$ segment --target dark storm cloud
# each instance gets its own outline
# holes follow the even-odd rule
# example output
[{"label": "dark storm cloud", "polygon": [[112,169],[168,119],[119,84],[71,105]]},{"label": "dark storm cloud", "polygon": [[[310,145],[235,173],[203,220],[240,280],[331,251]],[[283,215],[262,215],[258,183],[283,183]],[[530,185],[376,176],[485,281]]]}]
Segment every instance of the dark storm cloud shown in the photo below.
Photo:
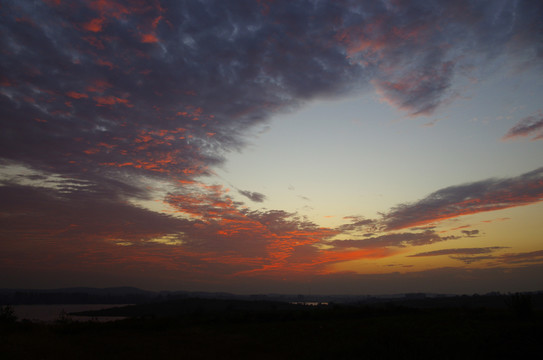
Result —
[{"label": "dark storm cloud", "polygon": [[517,138],[528,137],[532,137],[531,141],[539,140],[543,140],[543,117],[538,117],[530,116],[521,120],[504,135],[503,140],[508,140]]},{"label": "dark storm cloud", "polygon": [[246,197],[252,201],[257,202],[263,202],[266,198],[266,196],[265,195],[261,193],[248,191],[244,190],[238,190],[238,192],[242,195]]},{"label": "dark storm cloud", "polygon": [[383,215],[383,223],[387,229],[399,229],[428,224],[460,216],[532,204],[543,200],[543,167],[516,177],[504,179],[490,179],[462,185],[448,187],[437,191],[423,199],[411,204],[402,204],[395,207],[389,212]]}]

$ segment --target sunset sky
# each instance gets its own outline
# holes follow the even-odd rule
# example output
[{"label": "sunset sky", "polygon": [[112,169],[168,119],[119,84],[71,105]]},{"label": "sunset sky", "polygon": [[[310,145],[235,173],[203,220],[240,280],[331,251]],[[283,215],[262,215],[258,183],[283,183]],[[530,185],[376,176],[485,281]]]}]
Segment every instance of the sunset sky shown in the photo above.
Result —
[{"label": "sunset sky", "polygon": [[271,0],[153,0],[0,0],[0,288],[36,288],[134,286],[150,290],[226,291],[236,293],[379,294],[412,292],[475,293],[543,290],[543,12],[542,1],[312,0],[289,1]]}]

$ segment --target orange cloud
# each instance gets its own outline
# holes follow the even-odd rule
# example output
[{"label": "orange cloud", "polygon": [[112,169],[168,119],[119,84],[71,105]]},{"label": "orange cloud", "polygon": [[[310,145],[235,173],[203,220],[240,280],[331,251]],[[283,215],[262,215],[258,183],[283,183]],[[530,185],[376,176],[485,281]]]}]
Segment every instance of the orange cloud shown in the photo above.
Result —
[{"label": "orange cloud", "polygon": [[373,248],[369,249],[365,249],[346,251],[323,251],[317,262],[323,264],[335,263],[340,262],[356,260],[363,259],[379,259],[388,257],[396,253],[397,251],[392,250],[389,248]]},{"label": "orange cloud", "polygon": [[98,65],[108,67],[110,70],[114,68],[114,66],[112,62],[101,59],[97,59],[96,62]]},{"label": "orange cloud", "polygon": [[9,87],[13,86],[13,84],[9,79],[2,76],[0,78],[0,86],[5,87]]},{"label": "orange cloud", "polygon": [[85,36],[87,37],[83,37],[82,39],[98,49],[102,50],[105,49],[105,48],[102,41],[99,39],[93,36]]},{"label": "orange cloud", "polygon": [[154,43],[159,42],[159,39],[153,34],[142,34],[141,37],[141,42],[144,43]]},{"label": "orange cloud", "polygon": [[87,86],[86,90],[89,92],[96,92],[100,93],[105,91],[107,89],[112,87],[113,85],[107,81],[98,79],[93,81],[92,85]]},{"label": "orange cloud", "polygon": [[70,97],[75,99],[88,98],[88,95],[84,93],[79,93],[74,91],[71,91],[66,93],[66,95]]},{"label": "orange cloud", "polygon": [[105,19],[103,18],[97,18],[93,19],[87,23],[83,24],[82,26],[85,30],[93,32],[101,32],[103,28],[103,26]]},{"label": "orange cloud", "polygon": [[130,14],[133,11],[127,7],[116,1],[110,0],[91,0],[89,6],[92,9],[98,12],[104,16],[113,17],[111,18],[120,19],[122,16]]},{"label": "orange cloud", "polygon": [[97,102],[97,106],[113,105],[118,104],[123,104],[128,107],[132,107],[134,105],[131,105],[129,101],[126,99],[121,98],[113,96],[103,96],[99,97],[93,97],[93,99]]}]

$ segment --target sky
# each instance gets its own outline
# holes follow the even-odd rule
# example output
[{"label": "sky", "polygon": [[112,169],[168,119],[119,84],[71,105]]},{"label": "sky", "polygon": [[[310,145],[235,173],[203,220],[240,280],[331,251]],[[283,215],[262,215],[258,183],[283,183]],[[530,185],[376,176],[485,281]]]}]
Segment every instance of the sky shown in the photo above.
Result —
[{"label": "sky", "polygon": [[0,0],[0,140],[0,288],[37,288],[133,286],[152,290],[226,291],[234,293],[387,294],[414,292],[475,293],[543,290],[543,29],[541,1],[311,0],[290,1],[270,0],[149,0]]}]

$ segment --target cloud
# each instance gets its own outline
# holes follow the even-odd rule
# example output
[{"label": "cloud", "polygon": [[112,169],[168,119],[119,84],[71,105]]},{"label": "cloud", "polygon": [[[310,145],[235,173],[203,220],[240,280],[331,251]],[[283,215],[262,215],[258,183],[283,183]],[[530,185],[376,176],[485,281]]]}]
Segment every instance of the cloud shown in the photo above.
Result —
[{"label": "cloud", "polygon": [[373,83],[377,91],[385,101],[401,109],[409,112],[411,116],[428,115],[432,114],[437,107],[443,102],[451,85],[454,64],[451,62],[445,62],[438,68],[425,68],[423,74],[417,73],[410,73],[394,80],[375,80]]},{"label": "cloud", "polygon": [[[453,96],[452,81],[459,68],[466,69],[464,52],[480,62],[502,52],[513,56],[540,49],[541,25],[536,15],[540,6],[523,2],[490,5],[474,1],[429,3],[422,1],[389,3],[327,2],[298,1],[287,4],[266,3],[266,12],[258,2],[228,3],[221,1],[201,2],[156,1],[143,8],[127,1],[35,2],[22,5],[17,1],[6,1],[2,11],[2,84],[3,133],[0,154],[4,158],[34,166],[96,179],[104,176],[103,168],[123,166],[123,172],[188,179],[209,173],[209,168],[222,162],[226,152],[243,148],[245,129],[268,119],[278,113],[293,110],[314,99],[339,97],[349,93],[377,89],[385,100],[413,115],[429,114]],[[186,129],[184,134],[145,149],[132,145],[143,131],[173,131],[178,128]],[[108,152],[88,152],[101,143],[112,145]],[[108,176],[118,173],[106,170]],[[508,51],[515,43],[515,52]],[[43,120],[37,127],[35,119]]]},{"label": "cloud", "polygon": [[461,232],[467,237],[475,237],[479,234],[479,230],[475,230],[477,229],[473,230],[462,230]]},{"label": "cloud", "polygon": [[[0,235],[1,263],[12,271],[32,270],[38,274],[42,271],[52,271],[61,269],[65,271],[97,271],[101,268],[115,268],[127,271],[131,263],[150,264],[155,268],[160,258],[154,254],[156,248],[145,245],[148,240],[171,233],[178,233],[190,228],[186,221],[130,205],[119,199],[118,189],[94,189],[90,191],[74,188],[69,191],[58,191],[52,188],[11,185],[0,186],[0,194],[2,201],[0,207],[0,220],[2,231]],[[139,249],[139,254],[135,254],[135,249],[128,250],[123,244],[132,244]],[[159,266],[168,267],[168,261]]]},{"label": "cloud", "polygon": [[[468,264],[479,261],[490,260],[494,265],[505,264],[513,265],[518,264],[524,265],[534,263],[543,263],[543,250],[528,252],[502,254],[498,256],[491,254],[498,250],[506,249],[508,247],[497,247],[473,248],[467,248],[445,249],[419,253],[407,256],[410,257],[416,257],[439,256],[447,255],[452,259],[458,260]],[[489,255],[477,256],[473,256],[482,254],[487,254]]]},{"label": "cloud", "polygon": [[447,219],[455,218],[460,216],[533,204],[543,200],[543,167],[516,177],[503,179],[490,179],[462,185],[448,187],[437,191],[414,203],[398,205],[383,216],[383,224],[388,230],[393,230],[435,223]]},{"label": "cloud", "polygon": [[359,231],[365,229],[368,231],[374,231],[375,229],[376,221],[371,219],[366,219],[362,217],[358,216],[348,216],[343,218],[346,220],[350,220],[351,223],[340,225],[338,228],[342,233],[350,231]]},{"label": "cloud", "polygon": [[533,136],[532,141],[539,140],[543,140],[543,118],[541,117],[529,116],[521,120],[505,134],[502,140],[509,140],[513,139]]},{"label": "cloud", "polygon": [[445,249],[426,252],[419,253],[411,255],[408,255],[408,257],[421,257],[431,256],[454,255],[467,255],[484,254],[488,254],[498,250],[506,248],[507,247],[486,247],[484,248],[465,248]]},{"label": "cloud", "polygon": [[539,250],[537,251],[526,252],[516,253],[510,253],[502,255],[499,259],[502,262],[510,264],[525,263],[543,263],[543,250]]},{"label": "cloud", "polygon": [[[274,274],[304,272],[340,259],[316,260],[320,252],[312,246],[337,234],[335,230],[320,227],[299,215],[282,211],[249,211],[228,197],[226,190],[218,186],[209,186],[198,183],[187,185],[184,193],[172,194],[166,199],[173,210],[166,212],[151,211],[133,203],[126,202],[118,188],[106,189],[60,186],[55,183],[50,186],[21,185],[4,180],[0,192],[3,200],[0,209],[2,264],[16,270],[22,266],[36,271],[74,268],[92,272],[105,270],[126,271],[135,266],[154,271],[167,271],[180,272],[192,279],[226,278],[238,274]],[[48,180],[45,176],[32,176],[31,180],[23,179],[25,183]]]},{"label": "cloud", "polygon": [[266,198],[266,196],[265,195],[261,193],[248,191],[244,190],[238,190],[238,192],[242,195],[246,197],[252,201],[257,202],[263,202]]},{"label": "cloud", "polygon": [[[345,19],[346,26],[336,34],[337,40],[345,46],[348,57],[374,73],[370,81],[381,95],[382,99],[414,116],[432,114],[434,110],[455,96],[457,91],[451,87],[456,73],[481,61],[507,51],[504,45],[514,47],[521,52],[523,47],[530,43],[538,42],[532,50],[536,58],[541,58],[541,43],[536,41],[536,34],[543,33],[541,25],[530,12],[534,10],[528,2],[489,5],[478,1],[462,1],[453,3],[444,1],[430,4],[422,1],[410,1],[360,6],[359,11],[366,21],[358,22],[351,17]],[[517,48],[514,42],[521,38],[522,45]],[[467,61],[466,53],[472,59],[476,59],[472,64]]]},{"label": "cloud", "polygon": [[[139,264],[146,264],[156,272],[164,270],[185,274],[183,279],[206,279],[260,272],[321,270],[328,264],[346,259],[386,256],[393,252],[384,248],[426,244],[447,239],[430,232],[372,235],[361,242],[334,243],[339,252],[317,249],[336,234],[362,230],[375,234],[382,222],[358,218],[337,229],[322,228],[295,213],[270,210],[257,212],[244,208],[223,188],[204,185],[201,178],[213,175],[212,168],[223,163],[228,153],[245,148],[247,130],[281,113],[295,110],[310,101],[378,90],[382,98],[411,116],[428,115],[454,97],[453,79],[468,66],[467,57],[483,63],[500,53],[514,57],[534,53],[530,64],[541,64],[542,4],[525,1],[498,4],[473,1],[342,2],[305,0],[285,3],[246,1],[153,1],[142,7],[130,1],[3,1],[0,10],[0,101],[2,129],[0,133],[0,162],[20,169],[3,182],[2,225],[3,264],[18,266],[13,259],[28,259],[45,269],[52,264],[98,270],[103,264],[117,270],[137,269]],[[533,203],[541,198],[540,171],[503,181],[489,181],[445,189],[416,204],[400,206],[385,216],[384,224],[392,230],[468,213]],[[241,190],[239,194],[259,203],[265,199],[264,194]]]},{"label": "cloud", "polygon": [[421,232],[415,232],[395,233],[369,237],[362,240],[334,240],[329,244],[337,248],[358,248],[362,249],[375,248],[416,246],[420,246],[448,240],[456,239],[459,237],[451,236],[443,237],[432,230],[428,230]]},{"label": "cloud", "polygon": [[451,259],[458,260],[463,262],[466,264],[470,264],[476,262],[485,260],[489,260],[494,259],[494,256],[489,255],[487,256],[450,256]]}]

